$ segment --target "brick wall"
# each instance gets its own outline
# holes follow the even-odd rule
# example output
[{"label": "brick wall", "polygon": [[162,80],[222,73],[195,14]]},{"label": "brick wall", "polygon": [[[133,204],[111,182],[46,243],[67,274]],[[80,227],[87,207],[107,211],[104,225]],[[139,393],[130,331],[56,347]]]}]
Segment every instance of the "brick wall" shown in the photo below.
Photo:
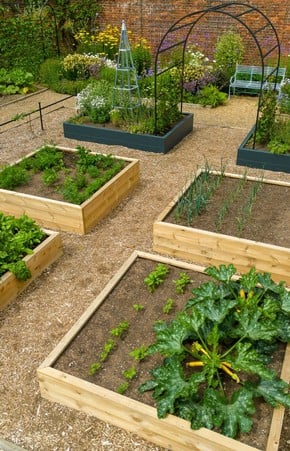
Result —
[{"label": "brick wall", "polygon": [[[218,36],[225,30],[231,27],[239,31],[247,45],[246,62],[253,64],[260,64],[259,52],[255,42],[243,24],[222,13],[208,13],[202,16],[195,13],[226,2],[222,0],[218,2],[214,0],[162,0],[98,0],[101,10],[98,19],[100,30],[108,24],[121,26],[121,22],[125,19],[126,27],[136,35],[147,38],[151,43],[153,50],[155,51],[164,35],[175,22],[185,16],[194,13],[191,17],[198,20],[188,38],[188,43],[195,43],[210,56],[212,56]],[[284,57],[290,54],[290,0],[255,0],[251,1],[243,0],[242,3],[254,6],[260,10],[272,23],[276,30],[281,44],[281,53]],[[270,40],[275,36],[272,30],[268,27],[257,36],[263,52],[272,47]],[[265,24],[262,14],[240,16],[253,31]],[[244,11],[246,7],[239,7]],[[275,56],[275,51],[270,55]]]}]

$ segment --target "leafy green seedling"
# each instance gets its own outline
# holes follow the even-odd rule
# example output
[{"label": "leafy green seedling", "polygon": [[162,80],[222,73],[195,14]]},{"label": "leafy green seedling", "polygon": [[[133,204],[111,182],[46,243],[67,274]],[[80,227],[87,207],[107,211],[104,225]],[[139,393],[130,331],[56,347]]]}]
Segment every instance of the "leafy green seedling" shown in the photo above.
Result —
[{"label": "leafy green seedling", "polygon": [[135,367],[132,367],[127,370],[124,370],[123,373],[122,373],[125,378],[131,380],[136,376],[136,371]]},{"label": "leafy green seedling", "polygon": [[99,362],[95,362],[93,363],[92,363],[89,370],[89,374],[91,375],[95,375],[97,371],[99,371],[101,367],[101,363]]},{"label": "leafy green seedling", "polygon": [[163,307],[163,313],[169,314],[170,312],[174,307],[174,300],[172,298],[168,298],[164,306]]},{"label": "leafy green seedling", "polygon": [[123,321],[119,323],[118,326],[110,331],[110,334],[113,336],[121,338],[123,334],[127,331],[129,327],[129,323],[127,321]]},{"label": "leafy green seedling", "polygon": [[144,280],[144,282],[150,292],[153,293],[157,287],[163,283],[165,278],[169,271],[169,269],[165,264],[159,263],[156,267]]},{"label": "leafy green seedling", "polygon": [[135,309],[137,312],[143,310],[144,308],[144,306],[140,304],[133,304],[134,311]]},{"label": "leafy green seedling", "polygon": [[100,357],[101,362],[104,362],[108,357],[110,353],[114,348],[115,347],[115,343],[113,339],[109,339],[104,345],[103,351],[101,352]]},{"label": "leafy green seedling", "polygon": [[139,346],[141,347],[135,349],[128,354],[136,360],[139,361],[144,359],[147,355],[147,351],[148,347],[144,345]]},{"label": "leafy green seedling", "polygon": [[181,294],[184,293],[186,286],[191,283],[191,280],[189,276],[185,272],[181,272],[180,275],[179,279],[175,280],[174,281],[175,286],[175,290],[177,294]]},{"label": "leafy green seedling", "polygon": [[117,390],[116,388],[117,393],[122,394],[123,394],[128,390],[129,384],[128,382],[125,382],[121,384],[117,387]]}]

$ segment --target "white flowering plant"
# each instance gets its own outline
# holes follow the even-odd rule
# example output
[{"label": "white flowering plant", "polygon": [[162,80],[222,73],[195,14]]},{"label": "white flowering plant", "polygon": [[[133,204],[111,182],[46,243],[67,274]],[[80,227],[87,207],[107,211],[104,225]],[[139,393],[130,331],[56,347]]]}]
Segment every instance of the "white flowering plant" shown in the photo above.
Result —
[{"label": "white flowering plant", "polygon": [[78,115],[86,118],[93,122],[98,123],[104,123],[110,120],[110,111],[112,107],[112,98],[113,88],[111,84],[105,80],[100,80],[98,81],[93,81],[77,95],[76,102],[76,107]]}]

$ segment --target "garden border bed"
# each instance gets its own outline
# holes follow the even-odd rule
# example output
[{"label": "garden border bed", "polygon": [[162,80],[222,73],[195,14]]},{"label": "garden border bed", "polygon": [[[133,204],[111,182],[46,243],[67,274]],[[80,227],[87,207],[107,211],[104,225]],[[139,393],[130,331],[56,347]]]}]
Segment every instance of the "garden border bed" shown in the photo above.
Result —
[{"label": "garden border bed", "polygon": [[31,272],[31,277],[25,281],[18,280],[10,271],[4,274],[0,279],[0,310],[4,309],[12,301],[36,278],[50,265],[62,255],[62,243],[60,233],[44,229],[47,236],[39,245],[35,247],[32,254],[27,255],[23,259]]},{"label": "garden border bed", "polygon": [[253,127],[244,140],[238,148],[236,164],[238,165],[261,169],[281,172],[290,173],[290,154],[277,154],[261,149],[254,149],[246,146],[249,141],[253,136],[255,127]]},{"label": "garden border bed", "polygon": [[[188,421],[169,415],[164,419],[158,419],[156,409],[140,402],[53,368],[53,365],[89,320],[110,293],[134,263],[137,258],[142,258],[175,266],[179,268],[192,270],[203,274],[204,268],[196,265],[138,251],[134,251],[88,308],[58,344],[37,370],[38,379],[42,396],[49,400],[83,412],[137,434],[147,440],[165,448],[178,451],[188,451],[188,449],[199,451],[249,451],[257,451],[257,449],[243,443],[207,429],[192,430]],[[283,422],[284,409],[283,407],[274,410],[266,451],[277,451]],[[281,376],[287,382],[290,377],[290,344],[286,349]]]},{"label": "garden border bed", "polygon": [[123,130],[112,129],[104,127],[84,124],[78,124],[66,121],[63,123],[64,135],[67,138],[83,141],[93,142],[111,145],[118,145],[140,150],[157,153],[166,153],[183,139],[187,135],[193,130],[193,113],[183,113],[183,119],[179,121],[176,125],[163,136],[144,134],[131,133]]},{"label": "garden border bed", "polygon": [[[0,210],[7,214],[18,216],[25,214],[35,220],[39,225],[50,228],[59,230],[81,234],[85,234],[118,205],[122,199],[126,197],[139,181],[140,166],[139,160],[125,157],[114,156],[114,158],[124,161],[128,163],[123,169],[108,182],[97,191],[87,200],[80,205],[70,203],[8,190],[0,189]],[[76,152],[76,149],[57,146],[58,149],[68,152]],[[40,148],[25,157],[34,155]],[[21,161],[21,159],[13,163],[15,164]],[[96,155],[97,152],[90,152]]]},{"label": "garden border bed", "polygon": [[[192,180],[186,184],[181,193],[178,194],[161,213],[153,224],[153,250],[160,253],[206,265],[218,265],[224,263],[232,263],[240,273],[247,272],[253,266],[259,271],[271,273],[273,280],[278,281],[284,280],[290,286],[290,249],[281,246],[273,245],[200,229],[192,227],[178,225],[166,222],[166,217],[174,207],[181,196],[191,184]],[[268,183],[290,187],[290,183],[277,181],[273,180],[263,179],[263,183]],[[223,174],[228,177],[242,178],[242,175],[227,173]],[[247,176],[247,180],[257,181],[259,178]],[[220,174],[220,171],[209,171],[213,174]],[[196,174],[196,177],[203,171],[199,170]]]}]

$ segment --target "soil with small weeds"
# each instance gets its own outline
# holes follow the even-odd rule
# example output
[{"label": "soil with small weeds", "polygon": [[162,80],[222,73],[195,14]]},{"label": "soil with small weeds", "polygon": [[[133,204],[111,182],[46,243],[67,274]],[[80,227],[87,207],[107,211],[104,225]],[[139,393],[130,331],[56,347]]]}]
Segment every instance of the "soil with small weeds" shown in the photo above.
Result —
[{"label": "soil with small weeds", "polygon": [[[167,265],[170,269],[164,283],[159,286],[153,293],[149,292],[143,280],[156,268],[157,262],[138,257],[135,261],[66,349],[54,364],[55,368],[69,374],[115,392],[125,381],[129,382],[129,387],[123,395],[148,405],[155,406],[155,402],[150,391],[140,395],[137,388],[147,380],[151,378],[150,371],[155,366],[161,364],[163,358],[158,355],[150,356],[139,362],[130,356],[130,352],[143,345],[147,346],[155,341],[155,337],[152,327],[153,323],[159,320],[170,321],[180,311],[191,296],[191,289],[211,279],[206,275],[196,271],[184,270],[176,266]],[[272,408],[265,403],[256,402],[256,410],[253,428],[250,434],[242,434],[236,439],[263,450],[266,445],[272,414]],[[101,369],[94,375],[89,374],[91,364],[98,361],[105,344],[112,336],[109,332],[118,326],[121,321],[129,322],[129,328],[123,337],[114,339],[116,344],[108,359],[102,363]],[[179,278],[181,272],[185,272],[191,277],[191,282],[183,294],[176,294],[174,281]],[[285,347],[281,346],[275,353],[271,366],[275,371],[280,372],[284,355]],[[225,375],[223,382],[229,392],[236,388],[236,383]],[[133,367],[136,369],[136,377],[130,381],[123,376],[123,372]],[[174,299],[174,308],[168,313],[164,313],[163,308],[168,298]],[[142,305],[144,309],[137,311],[133,308],[134,304]]]},{"label": "soil with small weeds", "polygon": [[[189,224],[186,215],[177,215],[177,208],[172,209],[170,213],[165,220],[172,223],[224,234],[285,247],[290,247],[290,235],[289,231],[290,217],[290,186],[285,186],[261,182],[263,178],[257,178],[258,182],[247,180],[243,187],[239,192],[232,203],[228,201],[233,195],[241,179],[233,178],[225,176],[217,189],[207,203],[199,215],[193,216]],[[250,201],[251,192],[255,184],[259,184],[257,195],[252,204],[250,214],[245,213]],[[221,213],[226,204],[229,208],[223,216]],[[213,175],[209,177],[217,177]]]},{"label": "soil with small weeds", "polygon": [[[30,172],[30,177],[27,183],[18,186],[14,188],[14,191],[22,193],[59,201],[66,201],[62,191],[62,187],[67,177],[74,179],[77,175],[77,163],[79,159],[76,153],[62,151],[63,155],[64,170],[58,170],[58,178],[55,182],[48,184],[44,182],[43,175],[43,171]],[[107,168],[100,169],[99,179],[106,174]],[[94,178],[86,175],[87,183],[93,182]],[[120,160],[123,165],[119,172],[128,164],[125,160]]]}]

